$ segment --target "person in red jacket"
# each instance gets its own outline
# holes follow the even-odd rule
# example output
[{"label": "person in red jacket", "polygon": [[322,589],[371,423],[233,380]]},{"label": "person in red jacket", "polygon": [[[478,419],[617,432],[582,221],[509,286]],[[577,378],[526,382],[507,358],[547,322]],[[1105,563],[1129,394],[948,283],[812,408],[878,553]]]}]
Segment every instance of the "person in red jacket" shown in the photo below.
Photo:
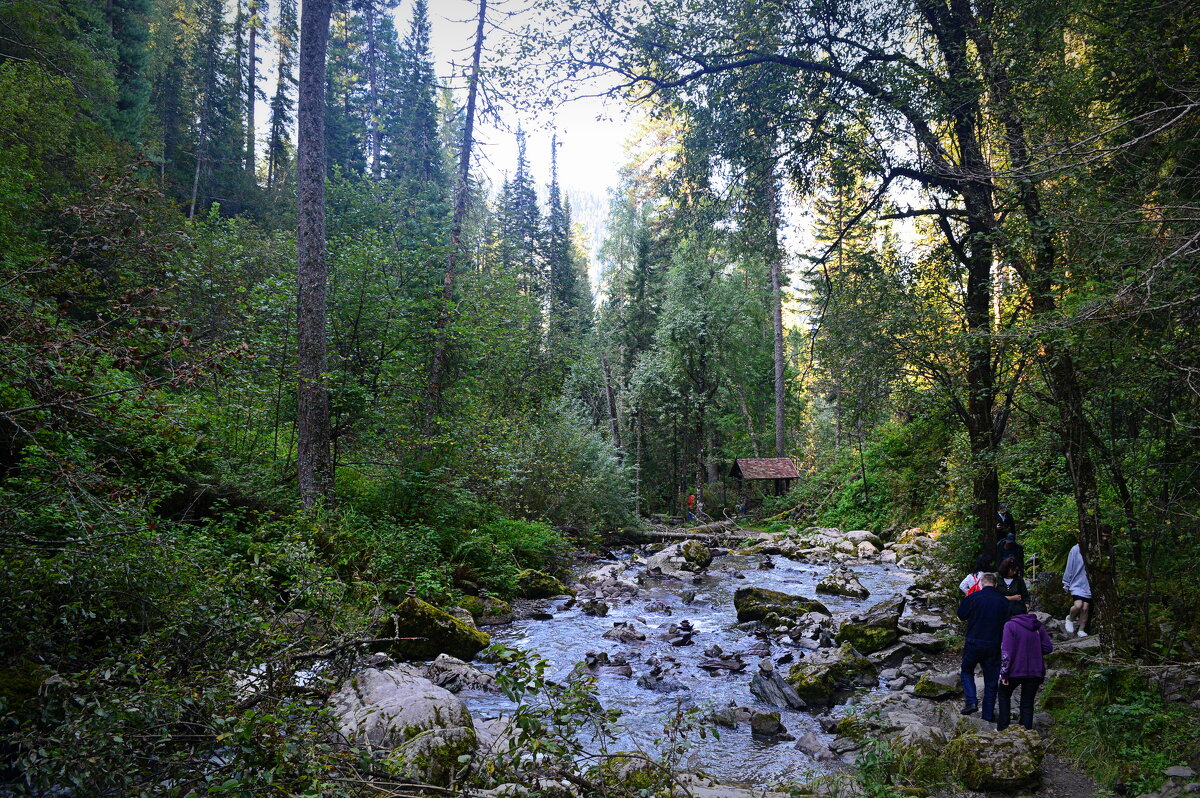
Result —
[{"label": "person in red jacket", "polygon": [[1044,655],[1052,652],[1053,644],[1045,628],[1033,613],[1023,613],[1013,616],[1004,626],[1001,645],[1001,657],[997,730],[1003,730],[1010,725],[1011,698],[1016,688],[1021,687],[1019,722],[1024,728],[1032,730],[1035,696],[1045,677]]}]

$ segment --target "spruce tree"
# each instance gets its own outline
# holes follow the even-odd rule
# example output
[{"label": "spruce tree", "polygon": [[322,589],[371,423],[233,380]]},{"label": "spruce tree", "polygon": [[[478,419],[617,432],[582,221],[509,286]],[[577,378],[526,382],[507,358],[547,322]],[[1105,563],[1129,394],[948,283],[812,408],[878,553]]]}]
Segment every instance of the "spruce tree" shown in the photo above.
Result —
[{"label": "spruce tree", "polygon": [[134,144],[141,143],[148,111],[151,84],[146,73],[148,56],[150,0],[111,0],[106,7],[107,19],[116,48],[116,72],[118,95],[112,122],[114,131],[119,138]]},{"label": "spruce tree", "polygon": [[271,187],[290,162],[291,152],[291,126],[294,122],[295,94],[297,84],[295,72],[298,41],[298,16],[296,0],[279,0],[278,20],[275,29],[275,40],[277,55],[277,80],[275,92],[272,98],[267,154],[268,160],[267,186]]},{"label": "spruce tree", "polygon": [[436,77],[430,43],[430,26],[427,0],[416,0],[409,30],[399,49],[399,62],[393,76],[395,83],[395,106],[389,127],[390,175],[403,184],[434,184],[444,189],[446,184],[445,156],[439,133]]}]

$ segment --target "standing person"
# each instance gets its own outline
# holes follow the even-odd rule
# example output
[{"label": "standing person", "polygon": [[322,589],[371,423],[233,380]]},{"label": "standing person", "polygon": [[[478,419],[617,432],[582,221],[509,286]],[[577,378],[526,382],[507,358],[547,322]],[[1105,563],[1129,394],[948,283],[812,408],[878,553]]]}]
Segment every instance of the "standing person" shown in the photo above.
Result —
[{"label": "standing person", "polygon": [[977,665],[982,668],[984,680],[984,693],[981,717],[990,723],[995,717],[998,684],[1001,662],[1001,642],[1004,626],[1010,615],[1009,601],[996,590],[996,576],[991,573],[982,573],[980,590],[966,596],[960,603],[957,612],[959,618],[967,622],[960,674],[964,690],[964,706],[961,713],[967,715],[979,710],[974,674]]},{"label": "standing person", "polygon": [[1015,520],[1008,508],[1006,504],[1000,503],[998,510],[998,522],[996,526],[997,535],[1001,538],[1011,535],[1015,538]]},{"label": "standing person", "polygon": [[997,548],[995,562],[999,571],[999,564],[1010,558],[1014,559],[1017,565],[1017,569],[1018,573],[1023,573],[1024,557],[1024,553],[1023,548],[1016,542],[1014,534],[1010,533],[1003,538],[997,541]]},{"label": "standing person", "polygon": [[1013,615],[1028,613],[1029,592],[1025,580],[1020,576],[1014,557],[1008,557],[999,565],[998,574],[997,591],[1010,602],[1010,610]]},{"label": "standing person", "polygon": [[1025,728],[1032,730],[1035,697],[1045,677],[1044,655],[1052,651],[1053,645],[1047,631],[1033,613],[1022,613],[1014,616],[1005,624],[1002,635],[999,696],[999,712],[997,720],[997,730],[1003,730],[1010,725],[1011,699],[1015,690],[1020,686],[1019,724]]},{"label": "standing person", "polygon": [[692,493],[688,495],[686,502],[687,510],[687,520],[690,521],[695,519],[695,512],[697,504],[696,494]]},{"label": "standing person", "polygon": [[1074,633],[1081,638],[1088,636],[1084,629],[1087,624],[1092,598],[1088,577],[1079,544],[1075,544],[1070,550],[1062,582],[1065,591],[1071,595],[1073,604],[1063,623],[1068,634]]},{"label": "standing person", "polygon": [[970,595],[981,589],[981,581],[982,575],[991,569],[991,561],[986,555],[980,554],[975,561],[972,572],[967,575],[960,583],[959,587],[964,596]]}]

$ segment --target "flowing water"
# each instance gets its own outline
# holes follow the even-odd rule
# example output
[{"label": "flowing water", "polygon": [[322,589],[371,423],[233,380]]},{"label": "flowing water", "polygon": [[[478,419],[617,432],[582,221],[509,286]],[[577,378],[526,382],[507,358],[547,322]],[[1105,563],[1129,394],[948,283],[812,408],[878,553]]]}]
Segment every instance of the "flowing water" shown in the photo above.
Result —
[{"label": "flowing water", "polygon": [[[508,626],[490,628],[493,642],[538,653],[552,664],[550,678],[562,681],[589,652],[626,655],[634,670],[633,678],[601,673],[598,678],[600,698],[605,707],[621,709],[624,736],[611,751],[638,745],[647,751],[651,740],[661,736],[663,723],[679,705],[723,707],[734,704],[764,711],[780,711],[783,724],[796,739],[812,731],[828,740],[811,713],[771,707],[755,698],[748,688],[762,654],[745,656],[747,668],[739,674],[720,671],[714,677],[697,666],[714,643],[726,652],[737,652],[764,645],[757,637],[738,628],[732,596],[739,587],[756,586],[820,599],[838,619],[904,591],[912,581],[911,574],[892,565],[865,563],[851,566],[871,596],[861,600],[815,593],[815,585],[833,568],[760,555],[753,557],[718,557],[698,583],[670,581],[647,584],[636,598],[604,599],[611,606],[607,617],[591,617],[577,607],[555,610],[551,620],[519,620]],[[772,742],[752,738],[748,722],[734,730],[721,728],[719,738],[694,739],[684,767],[704,771],[725,783],[762,783],[803,777],[823,768],[787,741]],[[645,662],[653,656],[673,659],[681,665],[671,675],[689,688],[684,692],[661,693],[638,686],[637,677],[651,669]],[[462,696],[476,717],[495,717],[513,709],[503,696],[472,694]],[[675,647],[660,638],[673,623],[689,620],[698,630],[691,646]],[[622,643],[602,638],[603,633],[620,621],[628,622],[648,637],[645,642]],[[790,652],[798,662],[804,651],[772,635],[771,656],[775,660]],[[647,612],[647,604],[664,603],[672,612]],[[630,565],[623,578],[634,579],[642,566]],[[765,571],[757,568],[765,558],[776,566]],[[695,591],[695,600],[686,605],[681,595]],[[791,665],[778,668],[784,675]]]}]

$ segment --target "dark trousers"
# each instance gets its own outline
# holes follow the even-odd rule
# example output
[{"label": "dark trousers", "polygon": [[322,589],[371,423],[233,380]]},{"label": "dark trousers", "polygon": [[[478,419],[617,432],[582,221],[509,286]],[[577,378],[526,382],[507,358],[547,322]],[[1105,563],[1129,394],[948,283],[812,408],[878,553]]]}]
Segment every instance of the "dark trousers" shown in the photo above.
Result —
[{"label": "dark trousers", "polygon": [[967,640],[964,646],[961,669],[961,677],[964,690],[965,705],[974,705],[978,704],[974,676],[975,669],[978,665],[982,670],[984,678],[984,693],[981,711],[981,718],[986,721],[994,721],[1001,657],[999,645],[984,645]]},{"label": "dark trousers", "polygon": [[1020,686],[1021,690],[1019,706],[1019,724],[1025,728],[1032,730],[1035,699],[1038,691],[1043,681],[1043,677],[1022,677],[1020,678],[1010,678],[1007,685],[1000,683],[999,688],[999,710],[997,720],[997,730],[1002,730],[1008,727],[1010,723],[1011,699],[1015,690]]}]

